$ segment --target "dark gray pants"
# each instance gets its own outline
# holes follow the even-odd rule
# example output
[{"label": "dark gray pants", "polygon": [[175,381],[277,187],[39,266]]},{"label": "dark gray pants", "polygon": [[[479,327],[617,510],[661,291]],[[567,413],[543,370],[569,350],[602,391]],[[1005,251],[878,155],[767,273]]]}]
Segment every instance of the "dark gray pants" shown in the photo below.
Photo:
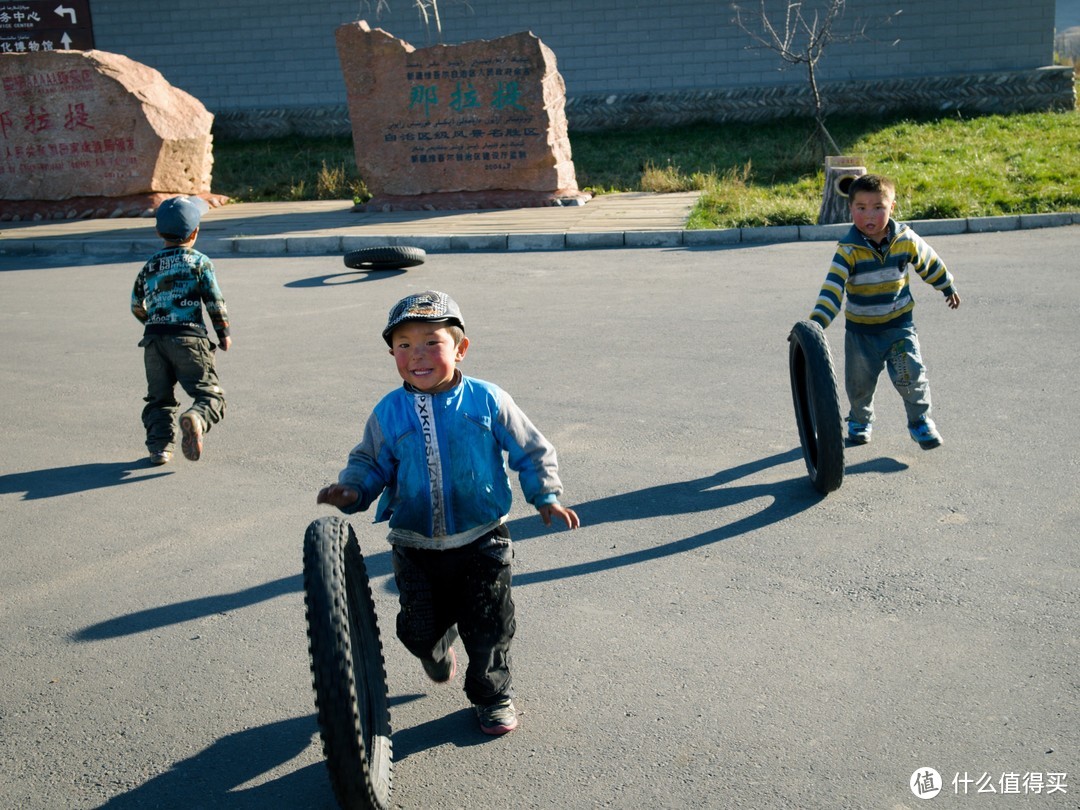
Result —
[{"label": "dark gray pants", "polygon": [[469,700],[476,705],[488,705],[513,694],[510,670],[510,646],[516,627],[514,604],[511,595],[511,562],[513,554],[508,529],[501,527],[468,545],[457,549],[433,550],[394,546],[392,557],[400,604],[397,620],[397,636],[416,657],[441,660],[459,633],[468,657],[464,689]]},{"label": "dark gray pants", "polygon": [[215,345],[207,338],[171,335],[147,335],[138,344],[144,348],[144,362],[148,388],[142,419],[146,432],[146,446],[151,453],[174,448],[176,434],[176,413],[180,405],[174,395],[177,382],[193,400],[190,409],[202,417],[205,432],[224,417],[226,404],[223,391],[219,384],[214,364]]}]

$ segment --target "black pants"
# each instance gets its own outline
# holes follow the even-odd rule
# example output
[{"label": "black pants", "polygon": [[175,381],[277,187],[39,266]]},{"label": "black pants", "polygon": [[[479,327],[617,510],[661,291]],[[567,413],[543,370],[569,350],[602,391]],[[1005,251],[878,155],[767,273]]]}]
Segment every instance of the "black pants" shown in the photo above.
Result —
[{"label": "black pants", "polygon": [[397,620],[397,635],[407,649],[419,658],[442,659],[459,633],[468,656],[464,690],[469,700],[475,705],[488,705],[513,694],[510,670],[510,646],[516,627],[514,604],[511,595],[511,562],[513,554],[509,533],[504,525],[463,548],[433,550],[394,546],[392,557],[400,604]]}]

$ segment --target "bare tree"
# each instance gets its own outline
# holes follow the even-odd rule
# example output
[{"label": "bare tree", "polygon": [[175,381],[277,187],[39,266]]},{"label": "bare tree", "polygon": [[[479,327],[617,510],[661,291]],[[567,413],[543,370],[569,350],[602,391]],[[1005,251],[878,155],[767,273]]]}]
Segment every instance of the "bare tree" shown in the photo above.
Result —
[{"label": "bare tree", "polygon": [[[420,18],[428,32],[429,39],[432,25],[434,26],[439,44],[443,43],[442,23],[439,8],[439,0],[412,0]],[[376,15],[384,11],[390,11],[390,5],[388,0],[361,0],[362,6],[370,6],[373,1]],[[462,5],[469,7],[467,0],[462,0]]]},{"label": "bare tree", "polygon": [[[765,0],[759,0],[758,8],[750,10],[738,3],[731,3],[736,15],[733,22],[760,46],[770,49],[791,65],[806,65],[812,101],[815,130],[823,155],[839,153],[839,148],[826,127],[826,108],[818,82],[817,67],[829,44],[836,41],[848,42],[866,38],[867,23],[855,22],[848,33],[838,34],[834,30],[837,22],[844,12],[845,0],[828,0],[820,10],[804,10],[803,0],[787,0],[782,26],[775,25],[767,13]],[[898,15],[898,10],[887,21]]]},{"label": "bare tree", "polygon": [[424,23],[426,29],[430,31],[431,23],[433,19],[439,42],[441,45],[443,41],[441,20],[437,0],[414,0],[414,3]]}]

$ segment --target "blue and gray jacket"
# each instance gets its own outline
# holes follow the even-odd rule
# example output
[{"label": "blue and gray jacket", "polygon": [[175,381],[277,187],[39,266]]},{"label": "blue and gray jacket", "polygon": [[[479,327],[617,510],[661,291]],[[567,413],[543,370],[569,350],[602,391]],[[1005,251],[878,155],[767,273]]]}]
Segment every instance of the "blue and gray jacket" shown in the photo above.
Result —
[{"label": "blue and gray jacket", "polygon": [[404,385],[379,401],[367,422],[362,441],[350,452],[347,465],[339,476],[339,483],[359,490],[357,502],[341,510],[349,514],[365,510],[381,495],[375,519],[390,522],[390,543],[423,548],[452,548],[465,545],[503,522],[510,511],[511,493],[507,467],[517,472],[524,497],[536,507],[556,503],[562,491],[555,450],[507,393],[494,384],[462,375],[454,388],[432,395]]}]

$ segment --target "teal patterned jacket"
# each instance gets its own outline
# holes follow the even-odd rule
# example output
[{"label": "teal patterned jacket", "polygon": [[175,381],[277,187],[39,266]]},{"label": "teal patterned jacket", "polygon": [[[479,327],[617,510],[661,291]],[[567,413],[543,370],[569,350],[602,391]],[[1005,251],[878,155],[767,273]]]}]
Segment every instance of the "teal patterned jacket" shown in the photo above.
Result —
[{"label": "teal patterned jacket", "polygon": [[140,270],[132,290],[131,307],[133,315],[145,325],[145,335],[162,334],[208,336],[202,312],[204,304],[219,340],[229,335],[229,323],[226,305],[218,285],[211,260],[200,252],[188,247],[168,247],[153,255]]}]

